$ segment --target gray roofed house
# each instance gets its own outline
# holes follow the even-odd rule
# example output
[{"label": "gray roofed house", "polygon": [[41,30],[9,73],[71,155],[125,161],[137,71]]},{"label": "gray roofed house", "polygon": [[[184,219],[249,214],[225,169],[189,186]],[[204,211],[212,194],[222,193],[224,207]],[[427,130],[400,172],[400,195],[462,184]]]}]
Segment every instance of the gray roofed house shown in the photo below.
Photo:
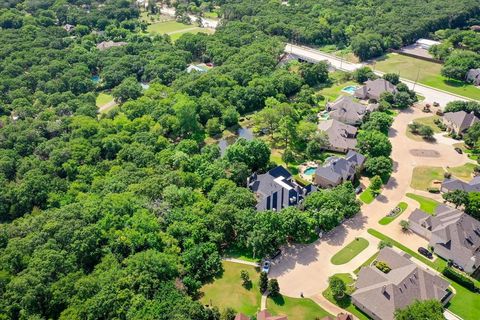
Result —
[{"label": "gray roofed house", "polygon": [[367,112],[367,107],[353,100],[353,97],[349,96],[340,96],[338,99],[331,103],[327,103],[326,110],[329,111],[329,115],[331,119],[334,119],[349,125],[357,125],[361,124],[363,119]]},{"label": "gray roofed house", "polygon": [[279,211],[285,207],[297,205],[303,200],[305,196],[314,190],[313,185],[301,186],[295,181],[289,171],[282,166],[278,166],[264,174],[258,174],[254,173],[247,181],[248,187],[256,194],[257,202],[256,208],[258,211],[271,210]]},{"label": "gray roofed house", "polygon": [[413,231],[429,240],[429,246],[433,247],[435,253],[446,260],[451,260],[460,266],[468,273],[473,273],[480,265],[480,222],[472,217],[457,209],[442,204],[438,206],[434,216],[432,216],[418,209],[412,212],[409,218],[409,228]]},{"label": "gray roofed house", "polygon": [[342,152],[346,152],[355,148],[357,142],[355,137],[357,133],[357,128],[353,126],[342,123],[340,121],[333,119],[324,121],[320,121],[318,126],[318,130],[326,132],[327,136],[328,136],[329,144],[326,149],[334,151]]},{"label": "gray roofed house", "polygon": [[354,151],[350,150],[347,154],[345,158],[340,158],[333,156],[326,159],[324,165],[316,169],[314,181],[316,185],[326,188],[334,187],[346,181],[350,181],[354,179],[357,168],[362,168],[365,161],[364,156]]},{"label": "gray roofed house", "polygon": [[458,111],[456,112],[448,112],[444,114],[443,118],[443,122],[446,126],[448,130],[457,134],[462,134],[475,123],[480,120],[475,116],[473,112],[468,113],[464,111]]},{"label": "gray roofed house", "polygon": [[96,45],[96,47],[101,51],[106,50],[110,48],[124,46],[128,44],[127,42],[120,42],[108,41],[104,41]]},{"label": "gray roofed house", "polygon": [[471,82],[473,84],[477,86],[480,86],[480,68],[476,68],[478,69],[470,69],[467,74],[467,82]]},{"label": "gray roofed house", "polygon": [[367,80],[364,85],[357,89],[354,94],[354,97],[361,99],[368,99],[379,100],[382,93],[387,92],[394,93],[398,92],[395,86],[385,79],[380,78],[375,80]]},{"label": "gray roofed house", "polygon": [[450,178],[444,179],[444,180],[441,185],[441,191],[444,192],[448,192],[456,190],[461,190],[467,192],[480,192],[480,176],[476,176],[469,182],[465,182],[459,179],[455,178]]},{"label": "gray roofed house", "polygon": [[351,295],[353,304],[372,318],[376,320],[393,320],[396,309],[403,309],[417,300],[421,301],[435,299],[445,304],[449,301],[453,295],[448,289],[449,283],[441,277],[428,270],[422,268],[410,260],[406,254],[399,254],[391,248],[386,247],[381,250],[375,260],[384,262],[392,269],[388,273],[384,273],[374,266],[363,267],[359,272],[355,292]]}]

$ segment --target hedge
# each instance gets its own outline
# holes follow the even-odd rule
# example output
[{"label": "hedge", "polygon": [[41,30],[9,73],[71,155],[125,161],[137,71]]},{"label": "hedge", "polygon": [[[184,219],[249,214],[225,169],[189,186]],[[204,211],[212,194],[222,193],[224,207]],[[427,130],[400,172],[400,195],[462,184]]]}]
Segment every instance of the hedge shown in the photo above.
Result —
[{"label": "hedge", "polygon": [[442,274],[446,277],[454,281],[468,289],[474,292],[476,288],[474,282],[470,279],[459,273],[455,271],[451,268],[447,267],[443,270]]}]

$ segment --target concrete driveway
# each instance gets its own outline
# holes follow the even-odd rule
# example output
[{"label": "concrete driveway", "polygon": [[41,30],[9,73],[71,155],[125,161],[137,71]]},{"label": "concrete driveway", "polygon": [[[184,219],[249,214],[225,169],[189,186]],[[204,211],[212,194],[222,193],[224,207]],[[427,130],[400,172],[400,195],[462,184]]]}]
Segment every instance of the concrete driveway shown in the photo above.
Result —
[{"label": "concrete driveway", "polygon": [[[389,134],[392,145],[392,157],[394,161],[394,171],[380,196],[369,205],[363,205],[360,213],[336,228],[311,245],[295,245],[285,249],[283,254],[279,260],[275,262],[271,269],[270,276],[278,279],[282,293],[288,296],[299,297],[301,292],[306,296],[318,299],[319,294],[328,287],[328,277],[336,273],[352,272],[357,268],[377,251],[378,240],[367,232],[368,228],[373,228],[400,242],[411,249],[416,251],[419,246],[427,246],[427,241],[415,234],[403,232],[398,223],[401,219],[405,219],[418,204],[417,202],[405,197],[406,192],[413,192],[410,186],[413,168],[420,165],[437,166],[458,166],[470,161],[466,155],[455,152],[451,145],[435,142],[413,141],[405,136],[408,123],[417,118],[426,116],[415,107],[402,112],[396,117]],[[357,237],[363,237],[369,241],[369,246],[350,262],[344,265],[338,266],[329,263],[332,256]],[[401,201],[407,202],[410,206],[401,216],[388,225],[384,226],[377,223],[383,217]],[[429,150],[434,152],[418,153],[411,150]]]}]

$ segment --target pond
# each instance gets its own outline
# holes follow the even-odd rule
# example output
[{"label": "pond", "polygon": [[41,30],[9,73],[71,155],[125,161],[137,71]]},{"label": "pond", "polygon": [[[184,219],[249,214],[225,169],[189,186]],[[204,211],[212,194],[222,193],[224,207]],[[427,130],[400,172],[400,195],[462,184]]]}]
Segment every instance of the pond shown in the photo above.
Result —
[{"label": "pond", "polygon": [[220,148],[221,154],[223,156],[228,146],[234,143],[239,137],[244,138],[247,140],[253,140],[254,136],[252,130],[249,128],[243,127],[239,127],[236,132],[236,135],[231,136],[226,138],[223,138],[219,140],[218,144]]}]

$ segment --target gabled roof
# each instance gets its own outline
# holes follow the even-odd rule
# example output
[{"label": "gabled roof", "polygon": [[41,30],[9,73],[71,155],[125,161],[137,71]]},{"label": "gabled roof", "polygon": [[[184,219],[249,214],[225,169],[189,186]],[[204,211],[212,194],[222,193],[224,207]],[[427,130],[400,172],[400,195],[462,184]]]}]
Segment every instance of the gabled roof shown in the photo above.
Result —
[{"label": "gabled roof", "polygon": [[342,179],[345,180],[350,176],[354,174],[358,166],[362,166],[365,160],[364,156],[354,151],[350,150],[347,154],[345,158],[341,158],[333,156],[326,159],[324,165],[316,169],[315,175],[327,180],[335,184],[340,182]]},{"label": "gabled roof", "polygon": [[473,125],[474,123],[479,121],[479,119],[475,116],[473,112],[467,113],[466,112],[462,110],[463,111],[452,112],[448,112],[444,114],[444,119],[452,123],[457,127],[458,127],[460,131],[463,131],[467,129]]},{"label": "gabled roof", "polygon": [[241,313],[237,313],[234,319],[235,320],[249,320],[251,319],[247,316]]},{"label": "gabled roof", "polygon": [[357,128],[353,126],[342,123],[334,119],[329,119],[331,120],[321,121],[318,126],[319,130],[327,132],[329,143],[333,146],[339,148],[347,149],[351,149],[355,148],[356,144],[356,139],[348,137],[351,136],[355,136],[357,132]]},{"label": "gabled roof", "polygon": [[480,192],[480,176],[478,176],[473,178],[470,182],[465,182],[456,178],[448,178],[443,180],[441,187],[442,189],[446,189],[448,191],[460,190],[468,192],[477,191],[475,192]]},{"label": "gabled roof", "polygon": [[420,267],[404,256],[387,247],[381,250],[376,260],[385,262],[392,270],[385,274],[374,266],[363,267],[360,271],[356,285],[357,289],[352,295],[353,302],[361,305],[368,309],[368,311],[383,320],[393,320],[395,310],[404,308],[416,300],[424,300],[435,299],[440,300],[447,294],[448,282],[439,276]]},{"label": "gabled roof", "polygon": [[367,80],[364,85],[365,86],[360,87],[355,93],[364,96],[369,96],[380,97],[381,94],[385,92],[395,93],[396,92],[396,88],[393,84],[386,80],[382,78],[377,78],[379,79],[371,80]]},{"label": "gabled roof", "polygon": [[287,316],[273,316],[265,309],[257,313],[257,320],[288,320]]},{"label": "gabled roof", "polygon": [[353,97],[349,96],[340,96],[338,99],[331,103],[327,104],[327,111],[331,111],[329,113],[330,118],[337,120],[341,122],[349,124],[353,124],[360,123],[365,115],[367,110],[365,106],[353,100]]}]

